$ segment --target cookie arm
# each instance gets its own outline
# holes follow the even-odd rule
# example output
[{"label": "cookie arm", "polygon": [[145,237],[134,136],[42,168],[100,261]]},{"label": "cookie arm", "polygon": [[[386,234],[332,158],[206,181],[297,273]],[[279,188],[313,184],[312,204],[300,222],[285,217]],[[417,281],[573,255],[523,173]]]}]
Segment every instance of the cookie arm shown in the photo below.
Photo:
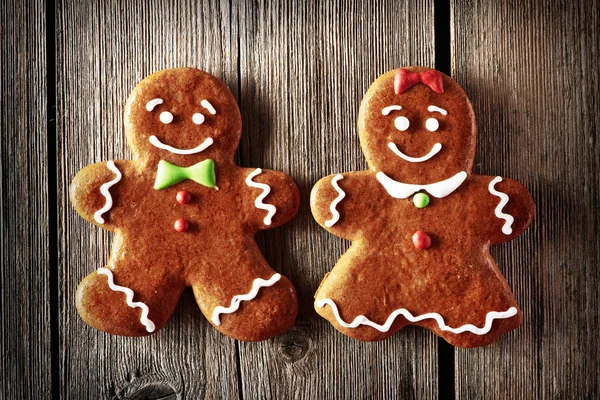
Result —
[{"label": "cookie arm", "polygon": [[360,230],[364,228],[364,224],[370,217],[370,207],[361,207],[360,193],[372,193],[372,188],[368,184],[367,172],[355,172],[351,173],[331,175],[323,178],[316,183],[311,192],[310,204],[313,216],[317,223],[332,234],[343,238],[352,240]]},{"label": "cookie arm", "polygon": [[245,196],[247,202],[246,206],[247,211],[247,224],[261,230],[267,229],[279,226],[292,219],[298,211],[300,202],[300,198],[299,191],[293,179],[288,175],[282,172],[258,168],[254,169],[244,169],[244,176],[247,196]]},{"label": "cookie arm", "polygon": [[122,182],[124,173],[127,167],[127,161],[108,161],[89,165],[82,169],[78,173],[73,179],[70,186],[70,199],[73,206],[78,213],[86,220],[108,230],[114,230],[115,226],[110,216],[110,212],[119,206],[118,200],[120,191],[122,190]]},{"label": "cookie arm", "polygon": [[527,188],[518,182],[511,179],[496,177],[488,177],[488,189],[490,201],[485,203],[490,204],[488,212],[492,222],[488,225],[490,231],[492,244],[502,243],[513,239],[523,233],[531,223],[533,218],[535,208],[533,199]]}]

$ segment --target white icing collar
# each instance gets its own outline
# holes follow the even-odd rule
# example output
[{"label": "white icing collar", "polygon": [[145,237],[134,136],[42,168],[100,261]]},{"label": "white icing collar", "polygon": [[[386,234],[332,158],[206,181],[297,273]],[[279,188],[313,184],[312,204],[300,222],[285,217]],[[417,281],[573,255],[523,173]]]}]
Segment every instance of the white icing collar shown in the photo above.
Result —
[{"label": "white icing collar", "polygon": [[447,196],[453,192],[463,183],[467,176],[466,171],[462,171],[451,177],[442,181],[424,185],[414,184],[408,184],[396,181],[389,177],[384,172],[379,172],[375,175],[377,179],[391,196],[395,198],[406,199],[415,193],[420,190],[424,190],[436,198],[442,198]]}]

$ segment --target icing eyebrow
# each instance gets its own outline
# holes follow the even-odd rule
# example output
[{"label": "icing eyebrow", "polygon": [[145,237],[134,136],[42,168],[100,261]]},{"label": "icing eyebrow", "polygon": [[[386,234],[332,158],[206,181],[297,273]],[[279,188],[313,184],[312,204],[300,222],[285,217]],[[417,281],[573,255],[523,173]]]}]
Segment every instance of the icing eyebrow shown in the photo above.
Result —
[{"label": "icing eyebrow", "polygon": [[156,106],[156,105],[161,104],[163,103],[163,99],[159,98],[155,98],[155,99],[149,101],[146,105],[147,112],[148,111],[152,111]]},{"label": "icing eyebrow", "polygon": [[391,105],[382,109],[382,114],[386,116],[392,111],[397,110],[402,110],[402,107],[398,105]]},{"label": "icing eyebrow", "polygon": [[202,100],[201,103],[201,105],[209,111],[212,115],[216,114],[216,111],[210,102],[206,100]]},{"label": "icing eyebrow", "polygon": [[432,105],[430,105],[427,110],[430,112],[438,112],[442,114],[443,115],[447,115],[448,113],[447,111],[439,107]]}]

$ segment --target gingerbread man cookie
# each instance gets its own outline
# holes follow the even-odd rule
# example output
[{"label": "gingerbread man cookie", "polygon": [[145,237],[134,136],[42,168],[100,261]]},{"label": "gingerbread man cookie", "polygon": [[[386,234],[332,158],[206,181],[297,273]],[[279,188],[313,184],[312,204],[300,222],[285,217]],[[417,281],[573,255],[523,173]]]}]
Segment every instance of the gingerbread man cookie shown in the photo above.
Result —
[{"label": "gingerbread man cookie", "polygon": [[372,84],[362,101],[358,121],[360,142],[370,170],[335,175],[320,179],[311,192],[311,208],[316,221],[331,233],[352,241],[352,245],[322,282],[315,296],[315,309],[341,332],[356,339],[369,341],[385,339],[409,324],[426,327],[457,347],[471,347],[487,345],[521,324],[522,314],[507,283],[489,253],[490,246],[510,240],[521,234],[531,223],[534,207],[531,195],[521,184],[506,178],[476,175],[471,172],[475,149],[476,127],[473,109],[464,91],[453,79],[434,70],[417,67],[409,67],[385,73]]},{"label": "gingerbread man cookie", "polygon": [[292,325],[297,314],[296,292],[289,280],[271,269],[255,243],[254,235],[257,231],[272,228],[287,222],[296,214],[299,206],[299,193],[293,180],[283,173],[257,168],[240,168],[233,161],[241,132],[241,115],[234,97],[224,83],[205,72],[190,68],[163,70],[147,77],[132,91],[125,109],[125,131],[134,159],[104,162],[86,166],[73,180],[70,190],[71,203],[82,217],[102,228],[115,232],[112,250],[108,264],[87,276],[77,288],[76,303],[80,315],[89,325],[112,334],[131,336],[148,335],[163,327],[174,309],[183,290],[191,286],[201,311],[218,330],[235,339],[250,341],[262,340],[281,333]]}]

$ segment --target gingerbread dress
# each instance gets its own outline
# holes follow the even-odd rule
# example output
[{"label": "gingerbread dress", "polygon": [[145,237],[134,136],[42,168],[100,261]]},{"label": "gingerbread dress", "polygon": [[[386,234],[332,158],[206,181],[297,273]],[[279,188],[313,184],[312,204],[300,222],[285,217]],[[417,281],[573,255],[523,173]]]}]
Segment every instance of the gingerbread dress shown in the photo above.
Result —
[{"label": "gingerbread dress", "polygon": [[315,310],[343,333],[356,339],[368,341],[385,339],[406,325],[413,324],[429,328],[453,345],[461,347],[484,346],[521,324],[522,314],[506,281],[489,253],[490,246],[510,240],[521,234],[531,223],[534,209],[532,197],[524,186],[508,178],[475,175],[471,171],[475,149],[476,127],[472,107],[465,93],[455,81],[437,71],[418,67],[410,67],[388,72],[372,83],[361,104],[358,125],[361,145],[370,170],[328,176],[317,182],[311,194],[311,208],[316,221],[331,233],[352,241],[352,245],[322,282],[315,296]]},{"label": "gingerbread dress", "polygon": [[109,263],[87,276],[77,288],[76,303],[81,317],[93,327],[114,334],[132,336],[148,335],[161,328],[172,313],[183,290],[191,287],[201,310],[210,322],[223,333],[240,340],[261,340],[283,332],[293,324],[297,313],[297,295],[289,280],[271,269],[253,239],[258,230],[273,228],[291,219],[299,207],[299,193],[293,180],[283,173],[255,168],[239,168],[233,160],[241,132],[241,116],[236,101],[227,87],[215,77],[196,69],[183,68],[159,71],[140,82],[130,95],[125,112],[125,133],[135,159],[105,162],[87,166],[76,175],[71,186],[71,202],[82,217],[102,228],[115,232]]}]

